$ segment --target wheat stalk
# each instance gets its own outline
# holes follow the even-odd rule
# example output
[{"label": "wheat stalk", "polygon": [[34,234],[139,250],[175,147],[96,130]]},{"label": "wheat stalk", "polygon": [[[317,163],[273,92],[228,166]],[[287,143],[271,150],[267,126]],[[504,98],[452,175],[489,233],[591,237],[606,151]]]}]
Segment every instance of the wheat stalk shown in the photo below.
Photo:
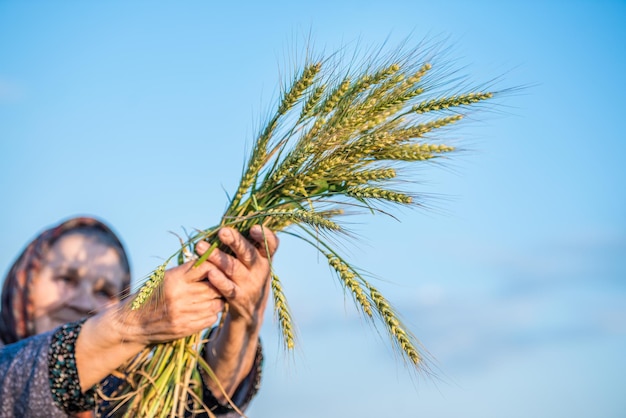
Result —
[{"label": "wheat stalk", "polygon": [[[309,243],[322,253],[364,315],[384,327],[398,351],[416,368],[424,367],[424,356],[418,342],[400,321],[386,298],[334,249],[330,237],[345,232],[338,220],[350,210],[380,211],[380,204],[407,206],[416,205],[416,200],[410,191],[397,189],[397,184],[411,184],[403,169],[413,164],[455,152],[455,147],[435,141],[423,141],[426,136],[461,121],[464,109],[492,98],[495,93],[471,90],[448,95],[434,92],[442,83],[442,75],[432,74],[435,66],[412,51],[407,54],[395,53],[396,60],[371,61],[339,77],[341,67],[322,60],[307,63],[281,95],[276,111],[260,131],[245,167],[238,187],[218,225],[199,232],[182,245],[182,249],[170,258],[184,258],[184,252],[200,239],[210,241],[213,249],[220,245],[215,232],[225,224],[246,233],[254,224],[261,224],[277,232],[287,232]],[[179,341],[158,345],[126,371],[131,383],[127,392],[135,393],[126,416],[148,413],[152,416],[182,416],[189,401],[196,410],[202,409],[197,369],[211,370],[198,355],[204,341],[199,334]],[[287,351],[296,347],[294,325],[282,286],[276,274],[272,273],[271,282],[275,316]],[[133,301],[133,309],[141,309],[153,295],[162,277],[167,261],[155,270]],[[209,251],[196,261],[201,262],[208,257]]]}]

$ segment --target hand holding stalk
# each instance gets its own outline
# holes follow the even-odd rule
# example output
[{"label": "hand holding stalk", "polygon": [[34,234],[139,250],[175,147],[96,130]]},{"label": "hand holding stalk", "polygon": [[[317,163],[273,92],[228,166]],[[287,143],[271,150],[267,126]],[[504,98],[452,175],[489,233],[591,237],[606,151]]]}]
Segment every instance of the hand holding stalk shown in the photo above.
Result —
[{"label": "hand holding stalk", "polygon": [[[228,309],[223,312],[222,325],[226,331],[226,344],[210,341],[211,353],[229,352],[242,344],[254,346],[270,287],[273,294],[275,315],[287,350],[295,346],[292,318],[280,280],[270,267],[269,255],[276,249],[276,239],[268,230],[290,234],[310,244],[323,255],[343,286],[365,317],[384,329],[392,344],[411,366],[423,371],[426,366],[419,342],[401,321],[389,302],[358,268],[343,257],[335,247],[331,238],[348,236],[340,221],[347,214],[360,210],[366,213],[390,214],[389,208],[400,206],[421,206],[420,196],[409,188],[416,183],[406,168],[445,157],[456,151],[455,147],[441,142],[441,136],[463,119],[465,111],[495,96],[490,90],[460,88],[459,78],[453,78],[453,91],[446,91],[446,77],[454,73],[440,72],[426,57],[432,58],[432,51],[400,50],[385,57],[369,58],[360,64],[352,62],[344,69],[330,59],[308,60],[282,92],[275,112],[262,128],[254,143],[239,184],[218,226],[198,232],[173,257],[184,258],[184,252],[196,243],[206,253],[195,263],[200,264],[207,260],[218,268],[208,272],[209,283],[225,298]],[[174,376],[166,385],[171,390],[177,389],[180,397],[162,402],[152,408],[163,416],[167,414],[182,416],[183,404],[193,392],[194,385]],[[140,409],[158,402],[144,390],[152,390],[149,376],[158,377],[160,357],[154,355],[139,368],[129,373],[144,376],[143,384],[135,393],[134,402]],[[144,309],[143,305],[159,282],[158,268],[133,303],[134,309]],[[179,360],[186,361],[199,351],[202,339],[198,336],[190,343],[192,347]],[[256,240],[256,248],[237,239],[235,230]],[[191,361],[186,364],[191,375],[197,363]],[[208,362],[215,368],[221,367],[209,357]],[[231,331],[242,333],[237,338]]]}]

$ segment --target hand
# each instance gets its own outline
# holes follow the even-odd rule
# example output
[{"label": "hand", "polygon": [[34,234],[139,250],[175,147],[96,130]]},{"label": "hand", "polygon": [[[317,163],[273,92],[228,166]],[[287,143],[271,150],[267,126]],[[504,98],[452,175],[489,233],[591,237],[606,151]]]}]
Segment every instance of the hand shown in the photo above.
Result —
[{"label": "hand", "polygon": [[[166,270],[165,275],[161,284],[145,304],[138,311],[126,311],[127,318],[126,323],[130,322],[135,326],[130,328],[132,335],[128,338],[146,344],[166,342],[191,335],[211,326],[217,321],[218,315],[224,308],[224,301],[221,295],[207,279],[209,272],[218,268],[207,260],[195,268],[193,260],[179,266]],[[197,252],[202,255],[209,246],[198,245]]]},{"label": "hand", "polygon": [[[218,233],[219,240],[233,251],[236,257],[215,249],[208,259],[217,268],[208,270],[208,279],[213,286],[225,299],[229,305],[228,313],[230,321],[241,321],[245,323],[248,330],[254,332],[260,328],[269,293],[271,265],[271,259],[278,246],[278,239],[273,232],[256,224],[250,231],[251,242],[237,231],[231,228],[222,228]],[[199,242],[196,248],[204,252],[210,246],[205,242]]]},{"label": "hand", "polygon": [[[166,271],[163,281],[145,305],[135,311],[130,310],[133,298],[127,298],[118,305],[111,306],[87,320],[83,326],[76,343],[76,359],[81,389],[86,390],[100,381],[123,363],[151,344],[171,341],[191,335],[213,325],[224,308],[224,297],[231,306],[225,327],[218,338],[209,342],[215,346],[207,351],[207,359],[221,385],[217,385],[210,378],[208,384],[220,401],[224,399],[222,389],[230,396],[248,373],[254,360],[257,346],[258,330],[269,291],[270,258],[276,250],[279,241],[273,233],[256,225],[249,233],[257,246],[233,230],[224,228],[219,234],[220,239],[234,251],[236,258],[216,250],[207,260],[195,268],[192,261]],[[196,247],[196,252],[201,255],[209,248],[207,242],[199,242]],[[92,358],[99,358],[95,364]]]},{"label": "hand", "polygon": [[[208,271],[218,269],[208,261],[194,268],[195,260],[166,271],[163,281],[150,298],[140,309],[134,311],[130,309],[133,298],[127,298],[118,304],[108,307],[85,322],[76,342],[76,362],[81,388],[84,391],[96,384],[126,361],[151,344],[171,341],[188,336],[207,328],[214,324],[225,305],[221,295],[207,280]],[[198,253],[203,253],[203,249],[198,249]],[[99,361],[93,362],[94,357]]]}]

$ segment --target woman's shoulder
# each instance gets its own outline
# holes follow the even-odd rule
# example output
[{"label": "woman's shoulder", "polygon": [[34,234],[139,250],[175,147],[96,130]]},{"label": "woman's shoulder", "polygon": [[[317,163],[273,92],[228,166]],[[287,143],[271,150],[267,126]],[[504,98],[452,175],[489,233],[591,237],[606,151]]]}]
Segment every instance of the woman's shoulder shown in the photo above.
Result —
[{"label": "woman's shoulder", "polygon": [[0,357],[4,357],[12,353],[26,351],[33,352],[47,350],[50,343],[51,336],[53,332],[51,331],[26,338],[14,343],[6,344],[0,338]]}]

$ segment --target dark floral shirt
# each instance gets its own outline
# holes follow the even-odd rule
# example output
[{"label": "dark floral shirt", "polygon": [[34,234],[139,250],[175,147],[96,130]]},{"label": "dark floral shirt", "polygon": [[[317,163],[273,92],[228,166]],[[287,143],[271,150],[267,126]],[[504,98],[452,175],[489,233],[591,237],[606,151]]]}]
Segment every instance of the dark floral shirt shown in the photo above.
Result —
[{"label": "dark floral shirt", "polygon": [[[74,355],[76,338],[78,337],[83,321],[67,324],[53,331],[25,339],[16,343],[4,346],[0,341],[0,418],[29,417],[62,418],[81,411],[97,410],[99,416],[108,417],[106,405],[99,405],[94,389],[81,393]],[[255,364],[250,374],[246,377],[232,397],[233,402],[243,411],[259,389],[262,364],[262,354],[260,343]],[[220,405],[211,392],[205,386],[204,395],[204,402],[218,418],[237,418],[241,416],[228,405]],[[103,390],[112,387],[116,385],[103,385]]]}]

